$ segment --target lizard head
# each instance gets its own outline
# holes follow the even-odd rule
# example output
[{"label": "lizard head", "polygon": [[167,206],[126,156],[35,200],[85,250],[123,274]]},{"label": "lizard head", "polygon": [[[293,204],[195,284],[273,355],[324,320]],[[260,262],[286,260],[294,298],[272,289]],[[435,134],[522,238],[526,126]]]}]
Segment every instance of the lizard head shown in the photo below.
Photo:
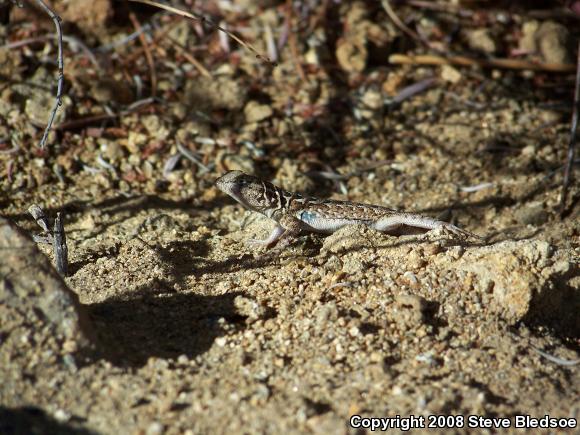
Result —
[{"label": "lizard head", "polygon": [[228,172],[216,180],[215,184],[220,190],[228,195],[247,208],[254,211],[264,212],[271,207],[271,195],[268,188],[267,183],[254,176],[246,174],[240,171],[235,170]]}]

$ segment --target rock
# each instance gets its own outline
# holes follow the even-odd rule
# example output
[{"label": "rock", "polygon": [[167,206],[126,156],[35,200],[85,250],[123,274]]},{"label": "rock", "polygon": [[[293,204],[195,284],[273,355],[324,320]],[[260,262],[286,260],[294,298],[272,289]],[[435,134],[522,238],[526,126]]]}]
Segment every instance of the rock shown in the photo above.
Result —
[{"label": "rock", "polygon": [[56,7],[62,10],[61,16],[65,20],[76,24],[82,30],[86,32],[93,32],[100,28],[104,28],[105,23],[107,19],[113,12],[111,5],[111,0],[92,0],[88,2],[64,1],[57,2]]},{"label": "rock", "polygon": [[374,247],[380,242],[379,232],[372,229],[363,224],[358,224],[354,225],[348,225],[336,231],[324,239],[322,250],[333,254],[358,251]]},{"label": "rock", "polygon": [[347,39],[345,38],[340,39],[337,43],[336,56],[338,62],[342,69],[348,72],[361,72],[365,69],[368,55],[365,43],[365,39],[360,35],[356,35]]},{"label": "rock", "polygon": [[570,38],[570,34],[568,30],[564,25],[552,21],[548,21],[541,24],[536,34],[536,39],[539,51],[541,53],[543,60],[547,63],[567,63],[571,61],[571,57],[568,51],[568,46]]},{"label": "rock", "polygon": [[146,435],[161,435],[164,431],[164,426],[160,423],[156,421],[153,421],[148,427],[146,431]]},{"label": "rock", "polygon": [[[63,21],[75,24],[80,31],[87,33],[96,33],[100,30],[103,30],[107,18],[112,15],[111,0],[72,1],[68,0],[54,0],[47,3],[52,7],[57,15],[61,17]],[[23,21],[30,22],[31,16],[31,12],[28,6],[25,8],[13,8],[11,12],[10,22],[15,23]],[[33,16],[41,17],[48,22],[52,27],[52,23],[43,10],[36,6]]]},{"label": "rock", "polygon": [[449,65],[443,65],[441,68],[441,79],[443,80],[454,84],[459,82],[461,80],[462,76],[461,72],[455,68]]},{"label": "rock", "polygon": [[[6,219],[0,218],[0,249],[3,253],[0,261],[0,336],[8,337],[3,343],[3,352],[8,353],[13,352],[16,359],[21,358],[28,359],[31,353],[41,354],[41,358],[51,353],[62,354],[90,347],[93,335],[89,319],[78,301],[78,297],[66,285],[52,266],[48,258],[38,250],[35,243],[15,225]],[[42,343],[42,353],[38,349],[28,348],[28,352],[24,352],[19,344],[11,342],[17,339],[16,334],[7,333],[18,329],[27,332],[35,343]]]},{"label": "rock", "polygon": [[268,105],[260,104],[254,101],[251,101],[245,106],[244,111],[246,122],[251,123],[259,122],[267,119],[272,116],[273,112],[272,108]]},{"label": "rock", "polygon": [[[511,324],[527,318],[541,317],[545,319],[555,319],[567,317],[580,305],[579,294],[567,299],[563,296],[566,292],[566,285],[562,277],[569,274],[570,264],[566,263],[565,268],[559,263],[552,265],[551,254],[552,248],[547,242],[534,240],[508,241],[475,249],[468,249],[453,267],[458,271],[473,272],[478,278],[475,282],[475,289],[483,293],[492,293],[491,304],[488,308]],[[580,327],[577,319],[571,328]]]},{"label": "rock", "polygon": [[133,91],[127,84],[125,81],[116,79],[112,77],[104,77],[91,82],[91,96],[97,101],[101,103],[109,104],[112,102],[119,104],[130,104],[134,99]]},{"label": "rock", "polygon": [[420,325],[425,322],[425,312],[427,311],[428,305],[427,300],[422,297],[417,295],[403,293],[405,294],[399,294],[395,296],[395,302],[397,306],[397,315],[395,316],[395,320],[402,328],[408,328]]},{"label": "rock", "polygon": [[569,63],[571,60],[569,49],[570,35],[568,29],[564,26],[558,23],[551,21],[540,23],[536,20],[525,22],[522,28],[522,36],[519,43],[520,50],[531,53],[539,53],[545,63]]},{"label": "rock", "polygon": [[234,306],[238,314],[242,316],[247,317],[251,320],[256,320],[265,317],[267,311],[265,307],[253,299],[245,296],[238,295],[234,300]]},{"label": "rock", "polygon": [[492,54],[496,52],[497,48],[496,44],[491,35],[489,29],[484,28],[480,28],[467,32],[467,41],[470,47],[474,50],[481,51],[488,54]]},{"label": "rock", "polygon": [[519,49],[523,52],[536,52],[536,46],[535,35],[539,27],[539,22],[535,20],[525,21],[522,27],[521,33],[522,34],[519,40]]},{"label": "rock", "polygon": [[[46,90],[48,82],[50,88],[56,86],[58,78],[55,74],[51,74],[47,69],[40,67],[35,72],[32,78],[27,83],[19,83],[13,86],[13,91],[21,97],[25,101],[24,110],[32,123],[44,126],[47,122],[53,109],[56,99],[56,94],[50,90]],[[72,105],[71,99],[65,93],[61,100],[61,105],[56,112],[54,123],[55,126],[64,121],[67,112]]]},{"label": "rock", "polygon": [[223,109],[234,111],[239,110],[243,107],[245,100],[245,92],[237,80],[224,76],[212,78],[201,77],[195,80],[186,81],[183,103],[191,110],[197,110],[201,111]]},{"label": "rock", "polygon": [[533,225],[538,226],[544,224],[548,219],[549,215],[545,208],[543,203],[538,202],[536,203],[527,204],[515,212],[515,216],[518,221],[523,224],[529,225]]},{"label": "rock", "polygon": [[251,174],[255,173],[255,164],[254,160],[247,156],[236,154],[230,154],[223,157],[223,166],[229,170],[239,170],[243,172]]},{"label": "rock", "polygon": [[344,70],[350,73],[358,73],[363,71],[367,64],[369,56],[369,46],[375,46],[380,48],[384,48],[389,40],[390,36],[386,29],[374,23],[369,17],[372,13],[365,2],[356,1],[345,3],[346,13],[344,25],[344,31],[341,38],[337,41],[335,54],[339,65]]},{"label": "rock", "polygon": [[[33,97],[27,99],[25,105],[25,112],[31,121],[33,123],[39,125],[46,124],[48,120],[55,102],[55,96],[47,92],[36,92]],[[62,110],[58,110],[55,119],[55,123],[58,124],[62,122],[64,118],[64,113]]]}]

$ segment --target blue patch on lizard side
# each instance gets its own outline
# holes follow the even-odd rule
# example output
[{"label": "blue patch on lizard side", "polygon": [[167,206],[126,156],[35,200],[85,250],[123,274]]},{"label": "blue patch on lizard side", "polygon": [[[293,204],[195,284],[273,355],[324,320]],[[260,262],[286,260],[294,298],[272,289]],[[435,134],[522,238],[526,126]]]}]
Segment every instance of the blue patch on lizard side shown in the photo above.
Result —
[{"label": "blue patch on lizard side", "polygon": [[299,219],[304,223],[312,225],[318,217],[318,214],[314,212],[310,211],[301,211]]}]

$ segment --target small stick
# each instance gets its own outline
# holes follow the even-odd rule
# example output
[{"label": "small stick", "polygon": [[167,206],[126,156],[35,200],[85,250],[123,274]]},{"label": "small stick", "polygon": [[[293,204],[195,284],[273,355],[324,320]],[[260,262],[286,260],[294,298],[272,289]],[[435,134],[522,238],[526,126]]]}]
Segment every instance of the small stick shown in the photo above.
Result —
[{"label": "small stick", "polygon": [[177,41],[170,36],[166,36],[172,43],[174,48],[176,48],[186,60],[190,62],[203,76],[210,78],[212,77],[211,73],[192,55]]},{"label": "small stick", "polygon": [[35,220],[38,225],[46,232],[48,233],[49,231],[48,224],[48,220],[43,210],[38,205],[34,204],[29,207],[28,211],[32,216]]},{"label": "small stick", "polygon": [[156,97],[157,87],[157,78],[156,69],[152,54],[144,32],[141,31],[141,25],[133,12],[129,13],[129,18],[138,33],[138,37],[143,48],[146,59],[149,66],[151,79],[151,93],[152,97]]},{"label": "small stick", "polygon": [[176,142],[177,148],[181,155],[182,155],[188,159],[201,168],[203,172],[201,173],[209,172],[210,170],[211,169],[206,166],[199,160],[195,157],[191,151],[184,147],[181,143],[177,142],[177,144]]},{"label": "small stick", "polygon": [[566,199],[571,178],[575,151],[578,121],[579,116],[578,115],[580,103],[580,42],[578,46],[576,77],[573,109],[569,143],[568,148],[567,158],[564,171],[564,177],[560,202],[560,216],[564,213],[566,203]]},{"label": "small stick", "polygon": [[392,8],[390,4],[389,0],[381,0],[381,4],[389,17],[398,28],[413,39],[430,48],[430,46],[428,42],[424,40],[415,32],[403,23]]},{"label": "small stick", "polygon": [[52,235],[50,232],[48,225],[48,220],[44,212],[40,206],[34,204],[29,207],[28,211],[32,216],[36,222],[44,231],[45,235],[33,235],[33,240],[37,243],[41,243],[52,244],[54,252],[57,271],[63,276],[68,275],[68,250],[66,242],[66,237],[63,224],[63,220],[59,211],[55,220]]},{"label": "small stick", "polygon": [[66,276],[68,273],[68,250],[66,242],[66,237],[64,229],[63,222],[60,211],[58,212],[54,224],[54,240],[53,245],[56,264],[57,271],[63,276]]},{"label": "small stick", "polygon": [[144,99],[136,101],[123,110],[117,113],[108,113],[90,116],[71,120],[63,123],[56,126],[55,129],[64,131],[65,130],[71,130],[81,128],[86,125],[115,119],[134,112],[138,110],[143,106],[155,103],[158,99],[149,97]]},{"label": "small stick", "polygon": [[37,243],[53,244],[53,237],[50,233],[48,226],[48,220],[42,208],[35,204],[34,204],[29,207],[28,211],[32,216],[35,220],[38,225],[43,229],[45,235],[32,235],[33,240]]},{"label": "small stick", "polygon": [[407,0],[405,3],[410,6],[415,7],[422,9],[426,9],[451,13],[457,13],[462,16],[469,17],[473,15],[474,11],[463,8],[460,6],[444,3],[446,4],[436,3],[431,1],[413,0]]},{"label": "small stick", "polygon": [[55,104],[51,112],[48,123],[46,127],[42,138],[39,145],[40,148],[44,148],[48,137],[48,135],[53,123],[58,109],[62,103],[62,93],[64,78],[63,44],[62,32],[60,22],[60,17],[49,7],[45,4],[43,0],[35,0],[40,7],[48,14],[53,21],[57,30],[58,48],[58,70],[59,74],[58,77],[56,99]]},{"label": "small stick", "polygon": [[[108,44],[102,45],[96,48],[96,51],[101,52],[106,52],[114,50],[114,49],[125,45],[138,38],[139,34],[145,32],[149,32],[154,26],[150,23],[146,23],[140,27],[140,29],[130,34]],[[153,20],[155,17],[153,15]]]},{"label": "small stick", "polygon": [[541,350],[532,345],[532,347],[538,354],[554,363],[564,366],[574,366],[580,364],[580,359],[574,360],[569,360],[557,357],[556,357]]},{"label": "small stick", "polygon": [[208,24],[214,28],[224,33],[239,44],[255,54],[255,57],[273,67],[277,66],[277,63],[273,62],[267,57],[263,55],[255,48],[250,44],[245,42],[234,34],[205,17],[199,14],[186,12],[174,7],[149,0],[128,0],[130,1],[145,4],[162,9],[192,20]]},{"label": "small stick", "polygon": [[442,65],[451,64],[465,66],[478,66],[488,68],[497,68],[523,70],[546,71],[560,73],[568,73],[576,70],[576,65],[572,64],[552,63],[538,63],[516,59],[475,59],[462,56],[445,57],[433,55],[427,55],[409,56],[401,54],[394,54],[389,57],[389,63],[394,64],[399,64]]},{"label": "small stick", "polygon": [[409,98],[424,91],[433,86],[437,83],[437,79],[432,77],[431,77],[403,88],[392,100],[392,104],[399,104]]}]

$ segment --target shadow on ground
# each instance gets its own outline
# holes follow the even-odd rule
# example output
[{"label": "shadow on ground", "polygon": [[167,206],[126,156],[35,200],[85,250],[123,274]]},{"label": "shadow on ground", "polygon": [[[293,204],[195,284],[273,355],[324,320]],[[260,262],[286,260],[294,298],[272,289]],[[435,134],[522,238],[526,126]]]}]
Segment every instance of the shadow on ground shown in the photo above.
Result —
[{"label": "shadow on ground", "polygon": [[554,334],[563,339],[576,351],[580,353],[580,344],[578,341],[580,334],[580,293],[577,288],[569,283],[577,281],[580,276],[580,267],[574,264],[570,269],[560,275],[556,276],[554,280],[549,283],[549,287],[543,290],[532,300],[529,312],[522,320],[525,324],[534,326],[547,328],[552,330]]},{"label": "shadow on ground", "polygon": [[103,302],[86,306],[95,326],[102,355],[116,365],[140,367],[145,364],[150,357],[173,358],[184,355],[191,359],[207,351],[217,337],[221,336],[224,332],[219,320],[221,318],[237,327],[243,327],[244,317],[238,314],[234,306],[234,300],[240,293],[235,292],[217,296],[176,293],[167,282],[158,282],[137,290],[130,298],[111,298]]},{"label": "shadow on ground", "polygon": [[36,407],[29,407],[9,408],[0,406],[0,433],[4,435],[31,435],[35,434],[42,435],[97,435],[97,432],[83,428],[79,422],[75,422],[75,417],[69,422],[59,422],[41,409]]}]

